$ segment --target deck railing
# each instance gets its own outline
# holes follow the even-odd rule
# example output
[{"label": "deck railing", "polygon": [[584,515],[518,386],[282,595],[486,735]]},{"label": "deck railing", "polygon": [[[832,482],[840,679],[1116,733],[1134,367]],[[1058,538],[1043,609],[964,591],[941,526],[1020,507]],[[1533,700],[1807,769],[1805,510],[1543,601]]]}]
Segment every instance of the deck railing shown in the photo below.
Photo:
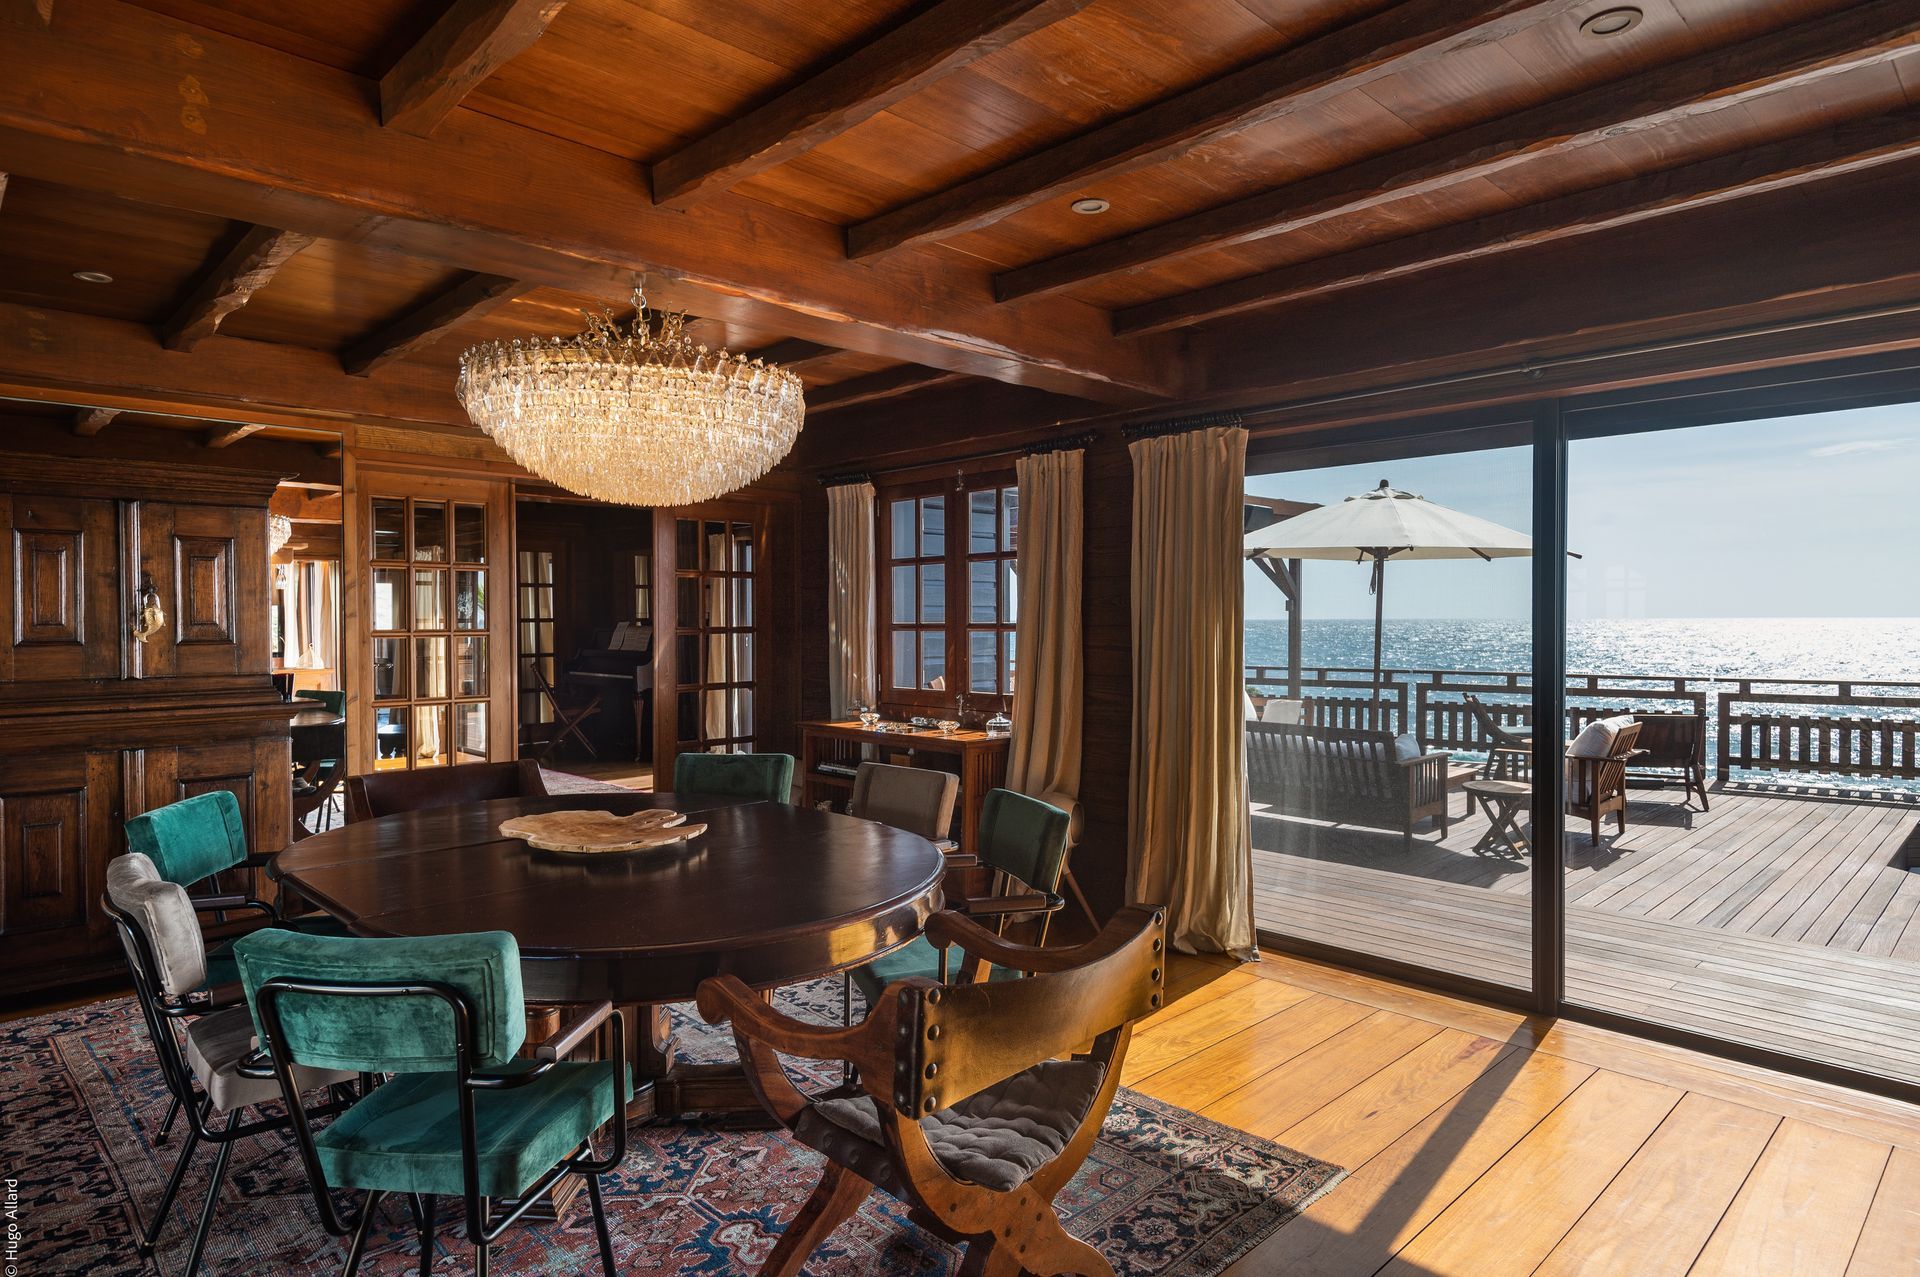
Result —
[{"label": "deck railing", "polygon": [[[1920,758],[1916,758],[1916,737],[1919,732],[1920,684],[1889,682],[1726,679],[1716,701],[1719,725],[1716,767],[1718,778],[1726,781],[1732,769],[1823,774],[1849,778],[1920,779]],[[1855,707],[1880,712],[1850,715],[1808,711]],[[1761,706],[1790,707],[1762,713]]]},{"label": "deck railing", "polygon": [[[1738,769],[1849,779],[1920,780],[1920,684],[1888,681],[1693,678],[1662,675],[1574,673],[1567,678],[1568,735],[1603,711],[1687,713],[1704,719],[1706,743],[1722,782]],[[1531,677],[1522,671],[1384,670],[1379,713],[1374,712],[1371,669],[1327,666],[1303,668],[1299,681],[1309,723],[1414,732],[1423,748],[1482,751],[1489,743],[1463,697],[1474,694],[1501,725],[1525,732],[1530,716]],[[1289,680],[1286,666],[1248,665],[1245,678],[1249,688],[1282,696]]]}]

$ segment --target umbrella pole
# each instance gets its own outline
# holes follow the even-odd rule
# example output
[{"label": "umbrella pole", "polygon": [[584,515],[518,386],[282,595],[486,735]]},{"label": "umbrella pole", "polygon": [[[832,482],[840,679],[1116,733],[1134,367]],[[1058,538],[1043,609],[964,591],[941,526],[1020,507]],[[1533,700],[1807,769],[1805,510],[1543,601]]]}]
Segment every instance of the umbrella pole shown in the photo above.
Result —
[{"label": "umbrella pole", "polygon": [[1373,591],[1375,599],[1375,631],[1373,649],[1373,674],[1372,713],[1374,730],[1385,730],[1381,721],[1381,683],[1383,663],[1382,650],[1383,618],[1384,557],[1375,556],[1373,568]]}]

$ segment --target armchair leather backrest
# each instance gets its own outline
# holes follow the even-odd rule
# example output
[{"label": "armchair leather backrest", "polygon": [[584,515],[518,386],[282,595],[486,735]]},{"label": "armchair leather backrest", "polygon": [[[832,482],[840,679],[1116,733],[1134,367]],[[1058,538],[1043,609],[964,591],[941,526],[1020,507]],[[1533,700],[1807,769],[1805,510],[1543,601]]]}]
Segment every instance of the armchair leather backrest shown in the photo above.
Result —
[{"label": "armchair leather backrest", "polygon": [[902,999],[893,1099],[898,1110],[914,1118],[936,1112],[1043,1061],[1086,1048],[1087,1044],[1157,1010],[1162,1001],[1166,950],[1164,909],[1135,905],[1121,910],[1088,947],[1094,956],[1077,967],[1016,980],[928,987],[915,982],[896,986],[893,995]]},{"label": "armchair leather backrest", "polygon": [[477,763],[439,768],[377,772],[347,778],[348,821],[366,820],[397,813],[511,797],[542,797],[548,794],[537,763],[530,760],[515,762]]}]

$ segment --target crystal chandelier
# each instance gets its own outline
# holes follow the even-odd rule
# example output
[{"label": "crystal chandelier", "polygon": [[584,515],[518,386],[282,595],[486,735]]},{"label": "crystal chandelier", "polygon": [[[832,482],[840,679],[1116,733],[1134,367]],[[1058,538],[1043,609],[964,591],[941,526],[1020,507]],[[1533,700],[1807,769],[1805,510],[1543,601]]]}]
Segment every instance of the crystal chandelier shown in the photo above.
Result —
[{"label": "crystal chandelier", "polygon": [[291,519],[287,516],[273,514],[269,516],[268,525],[269,554],[277,554],[291,539],[293,528]]},{"label": "crystal chandelier", "polygon": [[636,316],[624,327],[605,315],[586,315],[588,328],[574,337],[487,342],[463,353],[457,393],[470,418],[524,468],[570,492],[613,503],[648,506],[688,505],[733,491],[765,474],[791,449],[805,416],[801,380],[790,370],[696,344],[686,335],[684,313],[650,314],[643,293],[635,289]]}]

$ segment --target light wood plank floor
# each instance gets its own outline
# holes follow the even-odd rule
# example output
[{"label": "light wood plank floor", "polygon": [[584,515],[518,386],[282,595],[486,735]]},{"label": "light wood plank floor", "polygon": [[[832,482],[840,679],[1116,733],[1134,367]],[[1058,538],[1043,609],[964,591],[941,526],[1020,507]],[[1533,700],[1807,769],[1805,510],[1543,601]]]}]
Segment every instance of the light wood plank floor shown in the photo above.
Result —
[{"label": "light wood plank floor", "polygon": [[1270,955],[1257,965],[1178,957],[1169,969],[1169,1004],[1137,1030],[1125,1081],[1145,1092],[1348,1168],[1346,1180],[1229,1270],[1229,1277],[1460,1277],[1738,1274],[1749,1277],[1912,1277],[1920,1272],[1920,1108],[1578,1025],[1535,1018],[1290,957]]},{"label": "light wood plank floor", "polygon": [[[1920,873],[1912,872],[1920,812],[1902,807],[1741,793],[1717,795],[1711,814],[1688,810],[1674,791],[1636,791],[1625,837],[1609,833],[1597,849],[1580,833],[1568,845],[1568,995],[1575,1002],[1920,1083]],[[1262,927],[1280,934],[1394,958],[1520,988],[1531,978],[1528,861],[1471,854],[1484,820],[1457,824],[1445,837],[1424,833],[1408,854],[1397,837],[1366,829],[1256,816],[1255,915]]]}]

